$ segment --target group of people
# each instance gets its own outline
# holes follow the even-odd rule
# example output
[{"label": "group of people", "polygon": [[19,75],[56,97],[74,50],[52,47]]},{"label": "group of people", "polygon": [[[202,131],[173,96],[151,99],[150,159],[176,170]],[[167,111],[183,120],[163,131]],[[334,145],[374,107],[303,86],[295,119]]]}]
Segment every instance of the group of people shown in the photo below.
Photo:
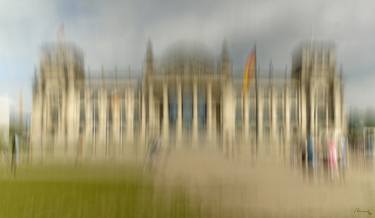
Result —
[{"label": "group of people", "polygon": [[347,163],[347,141],[345,137],[341,135],[336,131],[331,131],[317,138],[311,135],[308,135],[306,140],[302,143],[301,147],[302,161],[302,166],[307,168],[310,172],[310,174],[314,173],[314,170],[319,168],[320,169],[323,167],[325,171],[330,173],[331,178],[339,177],[339,173],[343,174]]}]

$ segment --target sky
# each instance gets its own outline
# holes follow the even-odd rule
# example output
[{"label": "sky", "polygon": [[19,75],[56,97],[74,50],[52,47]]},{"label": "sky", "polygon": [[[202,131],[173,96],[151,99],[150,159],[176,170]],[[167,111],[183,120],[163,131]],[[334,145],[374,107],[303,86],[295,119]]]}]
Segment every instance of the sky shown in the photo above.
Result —
[{"label": "sky", "polygon": [[41,47],[44,43],[56,41],[59,27],[63,24],[65,40],[74,42],[84,52],[86,68],[91,70],[110,69],[126,69],[130,67],[138,71],[142,68],[148,39],[152,41],[155,58],[161,57],[168,47],[179,41],[190,41],[202,43],[214,54],[219,55],[223,40],[227,41],[229,50],[235,69],[241,69],[249,52],[256,42],[259,66],[267,69],[271,59],[275,69],[284,70],[286,65],[290,67],[292,50],[303,40],[327,40],[334,41],[336,45],[338,66],[342,65],[344,74],[345,100],[346,107],[375,107],[372,96],[375,79],[375,12],[375,2],[358,0],[273,0],[191,0],[187,1],[171,0],[108,0],[104,1],[98,0],[19,0],[15,1],[0,0],[0,96],[8,96],[13,105],[17,105],[20,92],[24,96],[26,112],[31,110],[31,91],[33,74],[37,71]]}]

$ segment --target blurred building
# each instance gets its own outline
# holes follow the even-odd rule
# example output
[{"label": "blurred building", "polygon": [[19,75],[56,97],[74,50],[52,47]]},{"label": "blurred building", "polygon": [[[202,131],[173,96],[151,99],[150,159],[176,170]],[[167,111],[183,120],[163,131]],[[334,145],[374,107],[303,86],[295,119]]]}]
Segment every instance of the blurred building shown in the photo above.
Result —
[{"label": "blurred building", "polygon": [[174,46],[155,62],[151,42],[147,46],[144,69],[137,77],[127,76],[120,72],[107,72],[102,69],[101,76],[93,76],[85,71],[83,54],[76,46],[65,42],[44,46],[36,80],[34,84],[31,134],[31,150],[34,156],[43,156],[70,155],[88,158],[118,156],[135,152],[141,153],[145,151],[149,138],[161,136],[164,147],[218,148],[230,155],[238,152],[240,148],[253,148],[257,150],[286,150],[288,145],[303,140],[309,134],[318,137],[330,130],[344,132],[345,123],[344,119],[342,79],[336,67],[335,48],[333,44],[324,42],[314,42],[302,43],[293,54],[291,73],[267,73],[257,72],[257,77],[251,81],[249,92],[245,96],[242,92],[242,78],[234,76],[232,65],[227,46],[223,44],[222,52],[218,60],[200,45],[184,45]]}]

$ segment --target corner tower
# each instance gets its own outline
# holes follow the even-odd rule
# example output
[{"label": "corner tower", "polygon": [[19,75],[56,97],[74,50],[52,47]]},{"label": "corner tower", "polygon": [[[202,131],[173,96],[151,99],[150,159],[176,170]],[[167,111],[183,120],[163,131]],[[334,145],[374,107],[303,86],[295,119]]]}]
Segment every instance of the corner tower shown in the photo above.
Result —
[{"label": "corner tower", "polygon": [[[79,112],[77,107],[79,99],[79,88],[84,82],[84,62],[83,53],[74,44],[66,42],[60,39],[56,42],[46,44],[42,47],[41,56],[38,72],[34,83],[33,96],[31,132],[31,151],[35,154],[32,156],[44,156],[42,151],[65,150],[63,145],[74,146],[71,142],[75,141],[78,136],[78,128]],[[43,148],[43,146],[50,146],[51,148]]]},{"label": "corner tower", "polygon": [[314,41],[302,43],[295,51],[292,58],[292,78],[296,80],[299,85],[299,102],[300,114],[299,121],[301,125],[303,137],[310,135],[316,138],[324,137],[328,134],[343,133],[343,106],[341,80],[336,65],[336,46],[331,42]]}]

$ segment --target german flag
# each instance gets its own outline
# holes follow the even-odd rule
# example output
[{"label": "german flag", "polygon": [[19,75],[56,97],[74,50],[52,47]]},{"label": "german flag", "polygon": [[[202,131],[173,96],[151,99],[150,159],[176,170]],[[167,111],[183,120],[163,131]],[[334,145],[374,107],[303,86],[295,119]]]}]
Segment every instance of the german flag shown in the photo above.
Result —
[{"label": "german flag", "polygon": [[253,51],[251,51],[248,57],[245,67],[243,78],[243,94],[247,94],[249,87],[251,79],[255,76],[256,57],[256,50],[254,47]]}]

